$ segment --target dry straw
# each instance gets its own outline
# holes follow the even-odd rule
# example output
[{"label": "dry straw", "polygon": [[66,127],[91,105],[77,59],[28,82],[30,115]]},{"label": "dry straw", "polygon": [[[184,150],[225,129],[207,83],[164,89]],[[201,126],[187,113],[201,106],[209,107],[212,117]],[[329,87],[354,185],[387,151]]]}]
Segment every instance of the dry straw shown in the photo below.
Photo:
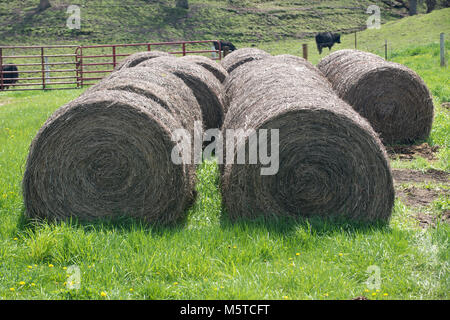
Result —
[{"label": "dry straw", "polygon": [[143,52],[139,52],[132,54],[124,59],[120,62],[117,65],[114,70],[118,71],[124,68],[129,68],[134,67],[140,63],[145,61],[151,59],[163,56],[170,56],[170,54],[166,52],[160,51],[145,51]]},{"label": "dry straw", "polygon": [[181,60],[196,64],[204,68],[210,72],[222,83],[228,75],[228,72],[218,63],[211,59],[204,56],[194,55],[188,55],[180,58]]},{"label": "dry straw", "polygon": [[73,216],[83,220],[124,216],[139,218],[151,223],[167,223],[176,221],[184,216],[186,210],[193,200],[194,188],[194,167],[187,165],[176,165],[171,160],[171,152],[175,145],[171,138],[172,132],[182,126],[179,120],[153,100],[131,92],[111,90],[105,91],[100,90],[88,95],[84,95],[59,109],[46,121],[32,142],[26,165],[23,181],[23,193],[27,216],[34,218],[45,218],[51,220],[58,220]]},{"label": "dry straw", "polygon": [[146,67],[157,70],[164,70],[180,78],[193,92],[202,110],[203,123],[206,129],[215,128],[220,128],[222,124],[227,105],[223,86],[217,78],[203,68],[195,64],[177,58],[169,57],[161,57],[149,60],[137,65],[140,67]]},{"label": "dry straw", "polygon": [[270,54],[262,50],[255,48],[243,48],[232,52],[222,59],[221,64],[226,69],[228,73],[232,73],[235,69],[249,62],[256,60],[260,60],[271,56]]},{"label": "dry straw", "polygon": [[368,120],[385,144],[404,143],[411,143],[417,140],[426,139],[430,134],[433,118],[433,106],[431,94],[423,81],[415,72],[400,64],[389,62],[374,54],[355,50],[341,50],[333,53],[321,60],[318,66],[332,84],[338,95],[352,106],[360,114]]},{"label": "dry straw", "polygon": [[192,132],[195,121],[202,122],[202,111],[191,89],[179,78],[166,71],[152,68],[138,67],[130,69],[124,69],[119,72],[115,72],[89,89],[85,91],[85,95],[91,94],[95,91],[104,90],[119,90],[132,92],[143,95],[147,98],[152,99],[168,111],[181,122],[184,127]]},{"label": "dry straw", "polygon": [[[259,61],[249,62],[229,75],[224,85],[230,89],[230,106],[223,125],[223,129],[279,129],[279,172],[275,175],[261,175],[262,164],[226,164],[222,169],[221,186],[224,206],[231,218],[254,218],[258,216],[336,216],[365,221],[384,220],[389,218],[393,207],[394,193],[392,177],[385,151],[377,135],[366,120],[361,117],[348,105],[336,96],[327,80],[311,67],[301,63],[289,65],[277,58],[269,58]],[[238,144],[238,148],[248,147],[248,135],[244,143]],[[236,149],[234,153],[236,163]]]}]

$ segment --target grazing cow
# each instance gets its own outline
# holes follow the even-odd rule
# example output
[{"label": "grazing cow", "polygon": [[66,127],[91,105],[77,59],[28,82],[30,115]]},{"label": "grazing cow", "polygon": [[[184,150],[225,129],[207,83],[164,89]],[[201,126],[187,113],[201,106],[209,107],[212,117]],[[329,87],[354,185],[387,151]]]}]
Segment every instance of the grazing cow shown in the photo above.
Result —
[{"label": "grazing cow", "polygon": [[340,34],[337,34],[329,32],[322,32],[324,33],[319,33],[315,36],[317,47],[320,55],[322,52],[322,48],[327,47],[328,47],[330,51],[333,46],[335,42],[341,44],[340,39]]},{"label": "grazing cow", "polygon": [[[2,76],[3,80],[2,81],[0,77],[0,90],[7,89],[10,85],[15,83],[18,81],[19,75],[17,66],[13,64],[8,64],[0,67],[2,71]],[[3,73],[6,72],[8,73]]]},{"label": "grazing cow", "polygon": [[[221,48],[222,52],[224,48],[226,45],[229,49],[229,51],[232,51],[237,50],[235,46],[230,42],[222,41],[220,41]],[[215,41],[214,40],[214,44],[215,50],[219,50],[219,42]]]}]

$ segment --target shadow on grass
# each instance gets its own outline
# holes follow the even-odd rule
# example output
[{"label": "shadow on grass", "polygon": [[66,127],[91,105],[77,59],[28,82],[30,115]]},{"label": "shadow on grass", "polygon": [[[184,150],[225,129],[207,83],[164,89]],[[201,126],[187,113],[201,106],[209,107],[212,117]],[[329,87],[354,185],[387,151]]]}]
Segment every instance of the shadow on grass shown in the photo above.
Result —
[{"label": "shadow on grass", "polygon": [[369,233],[382,230],[388,232],[390,231],[389,222],[385,221],[365,222],[367,221],[354,221],[342,218],[304,217],[261,217],[253,219],[247,219],[231,220],[226,214],[222,214],[220,222],[222,228],[227,229],[235,229],[237,228],[251,232],[252,230],[263,229],[268,232],[286,235],[292,234],[299,229],[304,229],[315,235],[330,235],[344,232],[349,234],[358,233]]}]

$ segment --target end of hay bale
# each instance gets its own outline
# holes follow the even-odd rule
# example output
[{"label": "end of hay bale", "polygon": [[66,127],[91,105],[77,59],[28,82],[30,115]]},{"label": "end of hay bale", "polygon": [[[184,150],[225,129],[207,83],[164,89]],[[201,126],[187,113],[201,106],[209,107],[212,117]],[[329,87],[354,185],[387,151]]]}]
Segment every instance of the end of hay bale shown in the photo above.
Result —
[{"label": "end of hay bale", "polygon": [[221,181],[223,202],[229,216],[233,219],[272,215],[296,217],[301,216],[340,217],[353,220],[371,222],[390,219],[395,197],[391,172],[385,150],[369,123],[338,97],[330,88],[327,80],[316,71],[305,67],[296,68],[272,59],[250,63],[230,76],[230,80],[238,82],[233,85],[240,90],[232,99],[223,127],[224,130],[233,129],[253,130],[257,132],[261,129],[278,130],[279,148],[279,169],[274,175],[261,175],[262,164],[236,164],[237,150],[249,150],[249,139],[247,135],[234,151],[234,164],[227,164],[222,167]]},{"label": "end of hay bale", "polygon": [[339,96],[353,107],[356,111],[370,122],[374,129],[378,133],[385,144],[406,143],[413,143],[414,141],[426,139],[429,135],[431,130],[434,112],[432,97],[424,81],[412,70],[402,65],[386,61],[380,57],[373,54],[356,50],[339,50],[321,60],[318,67],[329,80]]},{"label": "end of hay bale", "polygon": [[63,220],[71,216],[84,221],[125,216],[141,219],[146,222],[158,224],[171,223],[183,218],[187,208],[193,201],[195,170],[193,166],[183,165],[175,165],[171,160],[171,152],[176,144],[171,138],[171,132],[182,126],[179,122],[155,102],[134,93],[110,90],[98,91],[91,95],[81,97],[58,109],[41,128],[31,144],[22,185],[27,216],[34,218],[44,218],[50,220]]}]

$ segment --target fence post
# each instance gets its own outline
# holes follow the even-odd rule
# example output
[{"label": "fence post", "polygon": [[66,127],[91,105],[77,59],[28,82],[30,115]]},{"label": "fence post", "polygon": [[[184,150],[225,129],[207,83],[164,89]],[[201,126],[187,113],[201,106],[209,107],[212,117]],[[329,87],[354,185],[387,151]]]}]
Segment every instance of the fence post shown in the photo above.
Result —
[{"label": "fence post", "polygon": [[41,62],[42,78],[42,87],[45,91],[45,62],[44,51],[44,47],[41,47]]},{"label": "fence post", "polygon": [[151,51],[151,45],[149,44],[147,44],[147,51]]},{"label": "fence post", "polygon": [[3,90],[3,63],[2,48],[0,48],[0,90]]},{"label": "fence post", "polygon": [[222,42],[218,41],[219,47],[219,60],[223,59],[222,58],[222,50],[221,43]]},{"label": "fence post", "polygon": [[386,39],[385,40],[385,59],[387,62],[388,58],[388,43]]},{"label": "fence post", "polygon": [[308,44],[302,44],[302,48],[303,58],[306,60],[308,60]]},{"label": "fence post", "polygon": [[80,78],[81,81],[80,82],[81,88],[83,88],[83,77],[84,79],[83,71],[83,49],[84,48],[80,47],[80,61],[79,59],[80,66],[79,70]]},{"label": "fence post", "polygon": [[[441,67],[445,67],[446,66],[445,55],[445,35],[444,33],[440,33],[440,63]],[[1,58],[1,53],[0,56]]]},{"label": "fence post", "polygon": [[182,48],[183,52],[183,56],[187,55],[186,54],[186,45],[183,41]]},{"label": "fence post", "polygon": [[113,60],[113,69],[115,69],[116,65],[116,46],[112,46]]}]

